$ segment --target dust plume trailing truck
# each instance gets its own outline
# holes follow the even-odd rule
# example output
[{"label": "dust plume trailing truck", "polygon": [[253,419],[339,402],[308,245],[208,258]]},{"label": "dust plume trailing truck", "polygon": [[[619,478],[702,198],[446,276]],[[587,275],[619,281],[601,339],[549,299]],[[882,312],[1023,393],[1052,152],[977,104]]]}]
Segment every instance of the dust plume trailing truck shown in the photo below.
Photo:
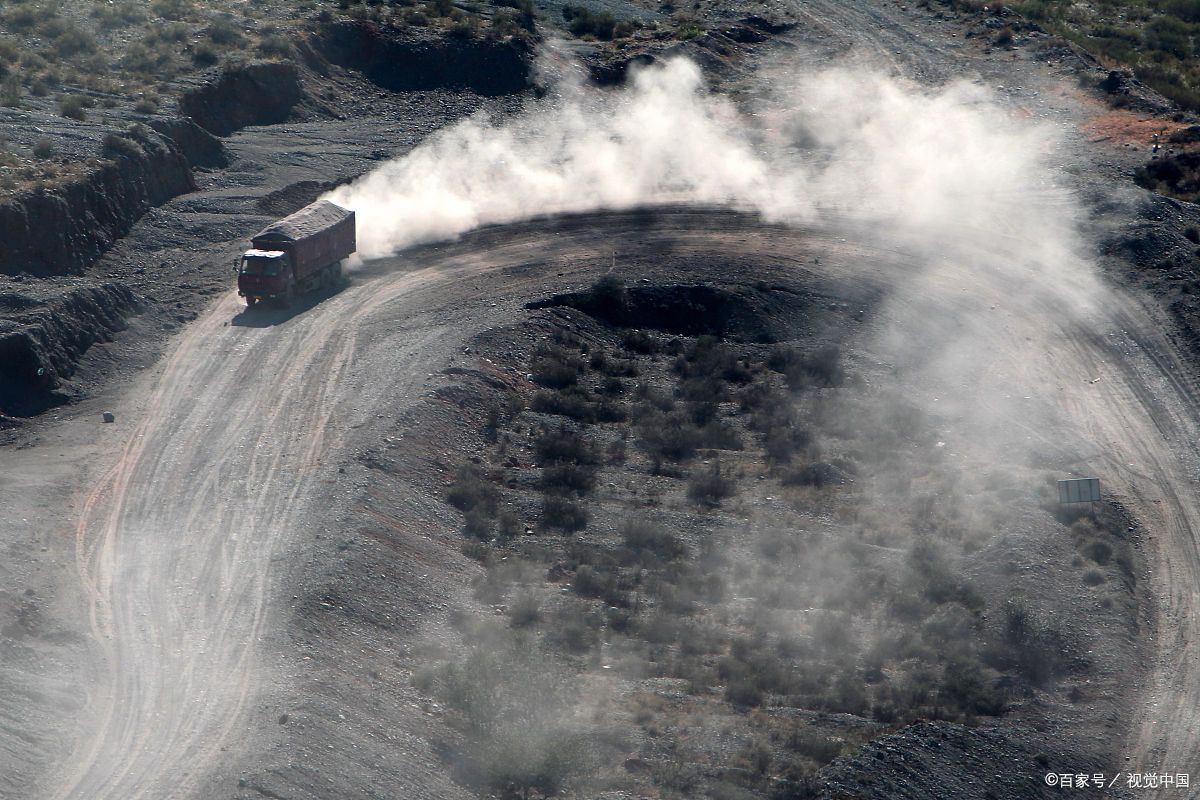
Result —
[{"label": "dust plume trailing truck", "polygon": [[325,200],[319,200],[268,226],[252,238],[252,248],[244,253],[238,264],[238,294],[245,298],[248,307],[265,300],[273,300],[284,307],[290,307],[296,295],[319,287],[330,286],[341,280],[342,261],[356,250],[355,213]]}]

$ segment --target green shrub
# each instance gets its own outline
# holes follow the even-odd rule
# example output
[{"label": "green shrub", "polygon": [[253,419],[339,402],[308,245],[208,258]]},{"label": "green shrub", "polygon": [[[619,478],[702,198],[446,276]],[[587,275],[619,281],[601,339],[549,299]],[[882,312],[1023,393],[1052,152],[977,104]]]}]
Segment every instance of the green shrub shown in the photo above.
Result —
[{"label": "green shrub", "polygon": [[642,519],[629,519],[623,527],[622,532],[624,546],[638,563],[670,562],[683,556],[685,551],[683,544],[676,535],[658,525]]},{"label": "green shrub", "polygon": [[0,83],[0,105],[16,108],[21,106],[21,83],[18,77],[14,74],[6,77]]},{"label": "green shrub", "polygon": [[594,465],[599,463],[599,456],[591,442],[584,436],[564,426],[556,428],[548,428],[541,431],[534,442],[535,452],[540,463],[545,464],[559,464]]},{"label": "green shrub", "polygon": [[59,112],[61,116],[79,121],[85,121],[87,118],[87,104],[83,97],[76,95],[63,95],[59,101]]},{"label": "green shrub", "polygon": [[200,44],[195,47],[192,52],[192,60],[195,65],[202,68],[207,68],[212,67],[219,63],[220,57],[216,50],[209,46],[204,44]]},{"label": "green shrub", "polygon": [[584,368],[584,362],[577,355],[560,348],[544,348],[534,360],[531,371],[533,380],[540,385],[550,389],[561,390],[576,385]]},{"label": "green shrub", "polygon": [[1168,53],[1180,59],[1185,59],[1192,55],[1191,34],[1190,27],[1185,23],[1170,16],[1157,16],[1146,25],[1143,32],[1144,41],[1149,48]]},{"label": "green shrub", "polygon": [[607,12],[594,12],[583,6],[569,6],[563,6],[563,16],[568,25],[568,30],[577,37],[591,35],[598,39],[609,40],[613,38],[616,22],[615,18]]},{"label": "green shrub", "polygon": [[708,469],[694,471],[688,482],[688,497],[694,503],[711,507],[718,507],[723,500],[733,497],[736,493],[736,483],[724,474],[719,461],[714,461]]},{"label": "green shrub", "polygon": [[39,138],[33,146],[33,154],[36,158],[43,159],[47,159],[53,157],[56,153],[56,148],[53,142],[47,138]]},{"label": "green shrub", "polygon": [[69,58],[84,53],[94,52],[97,48],[97,43],[91,34],[75,26],[69,26],[54,38],[54,47],[60,57]]},{"label": "green shrub", "polygon": [[640,373],[635,359],[610,358],[604,358],[592,367],[600,371],[609,377],[635,377]]},{"label": "green shrub", "polygon": [[102,30],[112,30],[122,28],[145,21],[145,16],[133,0],[124,0],[115,4],[109,3],[97,4],[93,6],[92,15]]},{"label": "green shrub", "polygon": [[462,662],[448,664],[430,674],[422,672],[413,682],[436,694],[449,711],[447,722],[460,732],[449,755],[454,760],[456,775],[483,796],[512,799],[559,796],[569,783],[595,769],[592,738],[579,732],[574,721],[579,691],[551,670],[549,664],[519,639],[500,651],[484,647],[473,652]]},{"label": "green shrub", "polygon": [[459,469],[455,482],[447,492],[446,502],[463,512],[477,510],[493,516],[498,508],[500,496],[497,488],[484,478],[476,468],[464,466]]},{"label": "green shrub", "polygon": [[773,351],[768,361],[768,366],[773,370],[783,374],[789,388],[796,391],[811,387],[821,388],[842,386],[845,379],[845,372],[841,365],[841,351],[836,345],[828,345],[806,355],[792,349],[778,348]]},{"label": "green shrub", "polygon": [[485,508],[472,508],[465,513],[463,533],[469,537],[484,541],[491,540],[493,531],[492,516]]},{"label": "green shrub", "polygon": [[143,97],[137,100],[134,106],[134,111],[140,114],[152,115],[156,113],[158,109],[157,103],[151,99]]},{"label": "green shrub", "polygon": [[740,673],[732,678],[727,684],[724,693],[725,700],[736,706],[753,707],[760,706],[764,702],[765,696],[763,691],[752,676],[748,674]]},{"label": "green shrub", "polygon": [[289,58],[293,53],[293,47],[291,43],[285,36],[278,34],[271,34],[262,38],[259,43],[257,49],[262,56],[280,58]]},{"label": "green shrub", "polygon": [[560,530],[564,532],[576,532],[587,527],[589,520],[589,515],[586,508],[581,504],[566,497],[558,495],[544,495],[542,507],[542,522],[545,527]]},{"label": "green shrub", "polygon": [[962,711],[993,716],[1000,716],[1005,710],[1006,700],[1002,692],[997,691],[990,686],[980,665],[974,661],[962,658],[952,658],[944,668],[941,686],[941,693]]},{"label": "green shrub", "polygon": [[520,628],[532,627],[542,620],[541,604],[537,595],[532,592],[521,593],[509,606],[508,611],[510,623],[513,627]]},{"label": "green shrub", "polygon": [[802,755],[821,765],[827,764],[841,755],[844,747],[844,742],[839,739],[816,733],[805,727],[798,725],[790,730],[784,740],[784,745],[788,750]]},{"label": "green shrub", "polygon": [[[578,567],[572,581],[571,588],[574,593],[583,597],[596,598],[604,598],[614,595],[618,590],[617,579],[613,572],[596,568],[586,564]],[[609,603],[609,605],[622,605],[622,603]]]},{"label": "green shrub", "polygon": [[647,332],[639,330],[627,330],[622,338],[621,344],[624,349],[637,353],[645,355],[652,355],[658,353],[660,348],[657,340],[650,336]]},{"label": "green shrub", "polygon": [[990,650],[993,665],[1002,668],[1014,667],[1023,677],[1035,686],[1043,685],[1066,667],[1065,644],[1060,632],[1031,611],[1025,603],[1017,599],[1011,599],[1004,605],[1001,648]]},{"label": "green shrub", "polygon": [[140,145],[135,141],[124,136],[113,134],[106,134],[102,141],[102,150],[105,155],[111,158],[122,158],[134,160],[143,158],[145,154]]},{"label": "green shrub", "polygon": [[[588,310],[595,315],[612,322],[619,322],[627,318],[629,309],[629,297],[624,282],[619,278],[613,275],[605,275],[596,281],[590,288],[588,292]],[[567,6],[564,10],[564,16],[570,19]]]},{"label": "green shrub", "polygon": [[33,31],[43,19],[38,10],[30,6],[23,5],[12,9],[4,14],[5,27],[12,31],[26,33]]},{"label": "green shrub", "polygon": [[121,61],[122,66],[130,71],[150,77],[161,79],[173,75],[175,70],[175,57],[170,48],[158,43],[148,44],[144,42],[137,42],[130,46]]},{"label": "green shrub", "polygon": [[806,486],[821,488],[845,483],[845,477],[841,470],[831,464],[823,462],[816,462],[789,470],[781,477],[781,483],[786,486]]},{"label": "green shrub", "polygon": [[1083,548],[1083,554],[1099,565],[1106,565],[1110,562],[1112,555],[1112,547],[1107,542],[1097,540],[1087,543]]},{"label": "green shrub", "polygon": [[592,423],[598,420],[596,410],[586,394],[579,390],[574,388],[558,392],[542,390],[536,392],[530,404],[531,411],[565,417],[584,423]]},{"label": "green shrub", "polygon": [[194,11],[193,3],[189,0],[152,0],[150,7],[153,13],[161,17],[171,20],[179,20],[191,15]]},{"label": "green shrub", "polygon": [[547,467],[543,469],[541,484],[543,491],[554,493],[571,493],[582,496],[591,492],[595,485],[596,477],[595,470],[590,467],[570,463]]},{"label": "green shrub", "polygon": [[212,21],[205,30],[205,35],[214,44],[222,46],[241,46],[245,40],[239,27],[228,17],[222,17]]}]

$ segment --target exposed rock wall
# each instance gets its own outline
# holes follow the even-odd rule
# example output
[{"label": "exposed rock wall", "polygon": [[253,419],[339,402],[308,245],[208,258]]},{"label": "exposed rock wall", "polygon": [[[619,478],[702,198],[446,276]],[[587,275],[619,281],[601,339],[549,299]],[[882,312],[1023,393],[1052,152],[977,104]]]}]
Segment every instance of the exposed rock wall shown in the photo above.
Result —
[{"label": "exposed rock wall", "polygon": [[139,303],[131,290],[123,284],[111,282],[97,285],[72,287],[38,298],[15,294],[0,294],[0,416],[30,416],[69,399],[62,383],[74,373],[78,359],[93,343],[110,340],[115,333],[125,328],[128,316],[137,311]]},{"label": "exposed rock wall", "polygon": [[196,187],[188,160],[172,141],[154,133],[149,133],[137,142],[140,155],[131,154],[113,159],[83,179],[57,187],[18,195],[0,204],[0,236],[5,244],[0,251],[0,273],[11,275],[27,273],[37,276],[79,274],[89,266],[133,225],[148,209]]},{"label": "exposed rock wall", "polygon": [[276,124],[287,120],[304,95],[299,72],[295,64],[289,61],[275,62],[255,62],[227,70],[215,81],[202,85],[183,94],[178,105],[181,112],[207,131],[218,136],[227,136],[246,126]]},{"label": "exposed rock wall", "polygon": [[530,52],[520,43],[443,36],[420,29],[402,29],[370,23],[341,22],[325,26],[313,42],[317,50],[332,63],[362,72],[372,82],[390,91],[415,91],[441,89],[463,89],[486,95],[500,95],[517,93],[527,89],[530,70]]},{"label": "exposed rock wall", "polygon": [[163,118],[151,121],[150,126],[163,136],[173,141],[186,158],[193,166],[207,168],[222,168],[228,166],[228,156],[220,140],[191,120],[174,118]]}]

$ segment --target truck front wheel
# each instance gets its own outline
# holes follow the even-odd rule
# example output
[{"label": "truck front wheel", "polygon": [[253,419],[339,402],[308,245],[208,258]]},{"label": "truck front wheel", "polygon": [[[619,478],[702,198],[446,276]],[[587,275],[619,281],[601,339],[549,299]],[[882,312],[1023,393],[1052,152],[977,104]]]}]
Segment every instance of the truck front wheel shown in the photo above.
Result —
[{"label": "truck front wheel", "polygon": [[279,304],[281,308],[289,309],[293,306],[294,300],[294,285],[289,285],[283,294],[279,296]]}]

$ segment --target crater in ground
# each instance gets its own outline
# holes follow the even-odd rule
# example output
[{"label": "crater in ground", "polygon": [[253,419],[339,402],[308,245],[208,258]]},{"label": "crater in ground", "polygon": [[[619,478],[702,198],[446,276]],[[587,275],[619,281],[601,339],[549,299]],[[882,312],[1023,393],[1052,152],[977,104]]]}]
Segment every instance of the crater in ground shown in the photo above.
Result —
[{"label": "crater in ground", "polygon": [[748,343],[772,343],[795,337],[797,331],[809,332],[824,310],[840,308],[838,302],[805,290],[779,285],[730,286],[726,287],[705,284],[626,287],[616,281],[602,281],[590,290],[560,294],[527,304],[530,309],[565,307],[574,308],[608,324],[685,336],[710,335]]}]

